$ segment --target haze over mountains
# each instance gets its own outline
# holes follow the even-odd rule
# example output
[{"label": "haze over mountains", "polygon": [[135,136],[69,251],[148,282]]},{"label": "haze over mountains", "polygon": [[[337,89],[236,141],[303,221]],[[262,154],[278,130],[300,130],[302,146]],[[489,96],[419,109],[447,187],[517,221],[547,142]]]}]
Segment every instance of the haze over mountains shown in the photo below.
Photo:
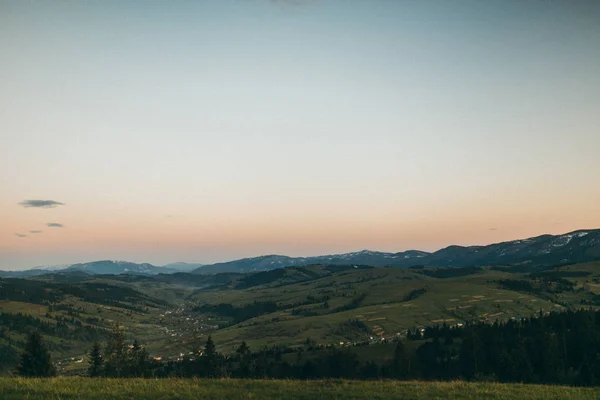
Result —
[{"label": "haze over mountains", "polygon": [[269,270],[291,266],[301,266],[317,264],[386,266],[395,267],[408,267],[418,265],[438,267],[461,267],[486,265],[493,266],[515,266],[542,267],[600,260],[600,229],[580,230],[560,235],[543,235],[531,238],[499,243],[483,246],[450,246],[431,253],[414,250],[392,253],[365,250],[349,253],[308,257],[291,257],[283,255],[266,255],[207,265],[191,263],[174,263],[163,266],[156,266],[146,263],[141,264],[123,261],[98,261],[74,264],[69,266],[57,266],[18,271],[0,271],[0,277],[27,277],[45,274],[50,272],[69,273],[82,272],[88,274],[124,274],[143,275],[170,274],[178,272],[190,272],[196,274],[213,274],[225,272],[248,272]]}]

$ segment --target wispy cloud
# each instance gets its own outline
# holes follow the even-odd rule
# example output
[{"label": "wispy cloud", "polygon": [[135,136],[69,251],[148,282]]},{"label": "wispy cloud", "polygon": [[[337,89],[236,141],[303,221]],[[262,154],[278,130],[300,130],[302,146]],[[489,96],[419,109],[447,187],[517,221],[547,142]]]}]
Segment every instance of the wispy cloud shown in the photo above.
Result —
[{"label": "wispy cloud", "polygon": [[57,228],[61,228],[65,226],[64,225],[60,223],[57,223],[54,222],[50,223],[45,224],[49,227]]},{"label": "wispy cloud", "polygon": [[43,232],[40,230],[30,230],[29,232],[33,234],[38,234]]},{"label": "wispy cloud", "polygon": [[15,233],[16,236],[20,238],[24,238],[28,236],[23,234],[17,233]]},{"label": "wispy cloud", "polygon": [[489,231],[496,231],[499,229],[497,228],[489,228]]},{"label": "wispy cloud", "polygon": [[53,208],[59,206],[64,205],[64,203],[52,200],[25,200],[21,202],[18,204],[24,207],[45,208]]}]

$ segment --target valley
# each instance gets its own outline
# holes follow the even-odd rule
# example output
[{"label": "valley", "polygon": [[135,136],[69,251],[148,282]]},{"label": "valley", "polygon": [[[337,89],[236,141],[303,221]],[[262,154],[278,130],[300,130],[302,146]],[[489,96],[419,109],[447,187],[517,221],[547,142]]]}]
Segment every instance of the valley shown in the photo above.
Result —
[{"label": "valley", "polygon": [[92,275],[77,273],[52,273],[26,279],[0,278],[0,345],[5,375],[14,365],[27,332],[37,329],[46,338],[61,374],[80,374],[87,366],[87,354],[94,341],[104,341],[115,323],[123,324],[127,338],[142,341],[152,357],[165,361],[180,360],[212,336],[220,352],[231,355],[243,340],[253,349],[280,347],[302,349],[328,345],[339,347],[371,345],[374,351],[359,352],[362,360],[379,362],[392,356],[394,342],[432,326],[460,326],[469,321],[508,321],[556,311],[600,306],[600,262],[538,269],[527,272],[518,267],[378,267],[363,265],[316,265],[284,268],[245,274],[196,275],[187,273],[148,275]]}]

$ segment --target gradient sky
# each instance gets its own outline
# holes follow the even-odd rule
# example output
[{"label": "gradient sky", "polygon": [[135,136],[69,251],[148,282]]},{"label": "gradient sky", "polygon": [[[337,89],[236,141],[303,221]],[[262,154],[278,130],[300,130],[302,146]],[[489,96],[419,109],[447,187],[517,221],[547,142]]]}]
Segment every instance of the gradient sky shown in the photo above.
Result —
[{"label": "gradient sky", "polygon": [[[159,264],[175,261],[212,262],[262,254],[312,255],[369,249],[386,251],[433,250],[452,244],[484,244],[542,234],[600,227],[600,1],[480,1],[226,0],[204,1],[0,1],[0,268],[9,269],[106,259],[118,259]],[[56,208],[26,207],[18,203],[33,199],[58,201]]]}]

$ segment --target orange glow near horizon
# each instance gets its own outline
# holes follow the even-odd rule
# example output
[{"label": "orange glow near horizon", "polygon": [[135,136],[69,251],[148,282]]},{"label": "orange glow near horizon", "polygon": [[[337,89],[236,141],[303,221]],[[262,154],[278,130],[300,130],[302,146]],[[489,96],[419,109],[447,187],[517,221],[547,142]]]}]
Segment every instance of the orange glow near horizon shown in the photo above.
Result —
[{"label": "orange glow near horizon", "polygon": [[[33,252],[44,254],[73,254],[69,262],[92,260],[105,253],[104,258],[124,258],[147,262],[155,262],[158,253],[164,254],[160,262],[183,261],[208,263],[265,254],[282,254],[294,256],[306,256],[347,252],[365,249],[396,252],[412,249],[433,251],[449,245],[482,245],[534,236],[547,233],[558,234],[574,230],[600,227],[600,218],[589,219],[587,213],[573,210],[560,214],[560,205],[545,204],[532,211],[487,203],[478,208],[475,204],[447,204],[428,213],[423,205],[414,204],[414,214],[391,208],[376,208],[370,212],[362,212],[348,204],[335,210],[324,207],[313,211],[296,207],[266,210],[240,203],[239,207],[193,213],[191,208],[184,214],[155,216],[141,207],[135,212],[119,212],[117,207],[88,214],[83,207],[66,205],[62,210],[19,210],[11,215],[4,215],[0,245],[2,252],[11,254],[15,257]],[[44,228],[42,221],[50,222],[55,217],[64,223],[64,228]],[[44,231],[38,234],[31,234],[21,226]],[[19,238],[12,233],[22,231],[28,238]],[[593,208],[596,204],[587,204],[587,209]],[[12,205],[4,204],[4,211]]]}]

